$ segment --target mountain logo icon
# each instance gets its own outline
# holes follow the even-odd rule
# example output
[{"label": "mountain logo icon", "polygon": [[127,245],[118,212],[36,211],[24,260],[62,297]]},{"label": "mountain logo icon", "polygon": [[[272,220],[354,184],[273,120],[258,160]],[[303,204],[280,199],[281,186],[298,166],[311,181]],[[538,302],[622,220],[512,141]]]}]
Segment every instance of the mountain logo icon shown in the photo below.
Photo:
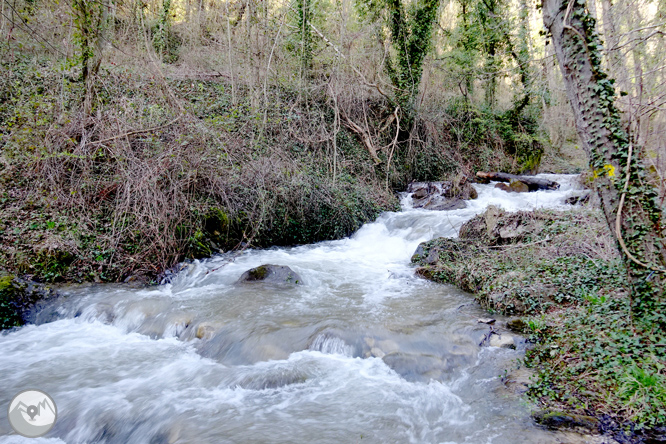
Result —
[{"label": "mountain logo icon", "polygon": [[44,392],[39,390],[32,389],[22,391],[15,396],[10,403],[8,410],[8,417],[10,425],[16,433],[29,438],[33,438],[42,436],[49,432],[53,427],[57,418],[57,409],[54,401],[49,395]]}]

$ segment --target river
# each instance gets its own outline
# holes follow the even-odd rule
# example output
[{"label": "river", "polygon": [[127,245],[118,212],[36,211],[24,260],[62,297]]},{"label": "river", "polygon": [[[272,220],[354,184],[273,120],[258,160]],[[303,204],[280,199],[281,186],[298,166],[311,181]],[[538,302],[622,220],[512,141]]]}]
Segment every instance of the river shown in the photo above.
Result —
[{"label": "river", "polygon": [[[415,277],[410,258],[419,243],[437,236],[456,236],[461,225],[492,203],[510,211],[540,207],[565,209],[564,200],[575,191],[575,176],[542,175],[562,183],[559,190],[519,194],[503,192],[488,185],[475,185],[480,196],[465,209],[439,212],[411,209],[405,196],[402,212],[386,213],[348,238],[297,247],[247,251],[232,260],[225,254],[190,264],[168,284],[138,289],[125,285],[68,286],[61,291],[66,296],[34,313],[36,324],[0,334],[0,443],[202,443],[554,443],[556,436],[533,425],[525,400],[506,391],[499,375],[524,355],[524,345],[514,350],[478,346],[489,327],[476,319],[489,316],[474,303],[472,296],[448,285],[440,285]],[[58,407],[58,421],[45,438],[24,439],[10,431],[5,409],[14,394],[29,387],[50,393]],[[245,270],[267,263],[289,266],[302,277],[303,285],[280,287],[256,284],[235,284]]]}]

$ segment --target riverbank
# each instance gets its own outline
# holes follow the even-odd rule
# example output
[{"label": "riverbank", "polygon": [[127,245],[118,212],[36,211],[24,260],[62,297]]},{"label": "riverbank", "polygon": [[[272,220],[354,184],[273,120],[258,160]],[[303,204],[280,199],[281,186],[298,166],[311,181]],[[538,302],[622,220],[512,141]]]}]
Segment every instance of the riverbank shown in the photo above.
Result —
[{"label": "riverbank", "polygon": [[420,245],[412,261],[420,265],[417,274],[434,281],[454,284],[474,294],[481,305],[492,312],[518,316],[509,326],[528,337],[534,345],[526,354],[523,364],[538,372],[527,393],[540,411],[534,417],[548,426],[580,426],[579,421],[566,420],[566,416],[593,417],[590,422],[582,421],[588,428],[614,436],[619,442],[662,442],[666,419],[666,354],[656,332],[640,332],[631,324],[628,287],[619,254],[599,209],[592,204],[566,211],[537,210],[529,212],[508,213],[493,207],[462,226],[459,239],[438,238]]},{"label": "riverbank", "polygon": [[[450,109],[462,115],[421,116],[414,124],[420,142],[407,141],[394,144],[394,133],[386,130],[386,98],[372,96],[333,100],[324,84],[305,96],[289,87],[265,89],[260,98],[251,87],[230,84],[223,78],[200,78],[183,68],[169,67],[165,75],[147,65],[109,66],[100,71],[93,113],[83,113],[84,87],[75,71],[56,61],[17,55],[2,64],[0,108],[0,270],[42,282],[154,282],[163,271],[182,261],[249,246],[263,248],[311,243],[346,237],[381,213],[399,209],[394,190],[404,190],[410,180],[440,180],[481,170],[507,170],[524,168],[513,151],[521,140],[540,153],[548,146],[539,136],[508,125],[500,114]],[[380,163],[375,163],[362,137],[338,121],[341,108],[350,119],[364,120],[375,145],[385,147],[376,152]],[[560,157],[547,151],[546,161]]]},{"label": "riverbank", "polygon": [[[0,154],[0,269],[41,282],[90,282],[155,281],[158,275],[178,262],[233,249],[294,245],[347,236],[385,211],[399,207],[380,170],[376,171],[367,152],[348,130],[326,134],[332,114],[320,97],[301,102],[289,91],[272,91],[266,113],[249,90],[240,88],[232,93],[224,81],[193,79],[159,79],[139,69],[110,69],[100,76],[101,91],[91,115],[81,113],[82,84],[56,63],[20,58],[3,65],[0,129],[3,144]],[[336,156],[330,155],[332,137],[336,139]]]}]

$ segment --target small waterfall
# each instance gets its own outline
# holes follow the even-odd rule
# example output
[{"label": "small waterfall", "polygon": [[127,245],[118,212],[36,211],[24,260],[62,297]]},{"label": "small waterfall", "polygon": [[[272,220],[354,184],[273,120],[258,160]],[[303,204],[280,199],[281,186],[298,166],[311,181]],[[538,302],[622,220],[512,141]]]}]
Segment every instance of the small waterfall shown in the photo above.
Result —
[{"label": "small waterfall", "polygon": [[325,354],[337,354],[351,357],[353,353],[354,348],[346,344],[345,341],[337,337],[331,336],[324,334],[319,334],[308,348],[308,349],[314,351],[318,351]]}]

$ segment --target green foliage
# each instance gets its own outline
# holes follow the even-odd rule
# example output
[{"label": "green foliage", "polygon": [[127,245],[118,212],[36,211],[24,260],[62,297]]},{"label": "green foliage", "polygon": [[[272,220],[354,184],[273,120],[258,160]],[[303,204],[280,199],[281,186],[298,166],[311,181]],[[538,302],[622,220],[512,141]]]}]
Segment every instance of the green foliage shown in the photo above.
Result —
[{"label": "green foliage", "polygon": [[[324,147],[295,140],[294,133],[304,140],[299,125],[320,124],[320,119],[333,119],[315,109],[329,110],[315,95],[309,103],[311,110],[293,109],[294,91],[276,91],[276,104],[270,109],[262,139],[250,144],[264,115],[251,104],[249,91],[237,88],[235,104],[231,99],[229,86],[221,82],[175,81],[169,85],[196,119],[130,138],[130,142],[113,140],[109,149],[93,144],[81,145],[80,120],[82,82],[66,78],[49,64],[44,67],[19,57],[14,63],[3,66],[8,74],[0,79],[0,129],[7,139],[2,157],[9,163],[0,163],[0,181],[10,192],[0,195],[0,266],[19,274],[29,274],[40,281],[118,281],[139,273],[149,278],[187,257],[204,257],[249,243],[255,247],[299,244],[346,236],[387,209],[396,209],[396,199],[376,178],[366,151],[354,136],[344,129],[338,133],[338,163],[335,178]],[[102,70],[100,78],[108,86],[97,93],[99,110],[120,129],[110,133],[104,125],[93,128],[88,140],[103,139],[126,131],[157,126],[174,118],[167,101],[155,94],[151,81]],[[159,168],[143,168],[157,158],[163,162]],[[59,101],[64,111],[55,112]],[[47,136],[56,129],[56,138]]]},{"label": "green foliage", "polygon": [[590,295],[580,302],[577,308],[568,310],[566,315],[550,317],[550,329],[536,336],[536,347],[526,354],[526,364],[539,370],[537,381],[530,389],[530,395],[536,399],[546,399],[566,407],[582,411],[593,411],[611,416],[621,423],[632,424],[634,429],[649,428],[663,425],[666,418],[666,379],[663,374],[666,355],[654,337],[638,335],[633,329],[626,314],[630,304],[630,299],[622,294],[605,297]]},{"label": "green foliage", "polygon": [[[328,239],[340,238],[350,235],[364,223],[375,219],[384,209],[373,200],[371,190],[357,185],[353,179],[341,180],[334,184],[321,177],[314,180],[306,180],[296,185],[296,189],[275,189],[266,205],[271,207],[271,213],[256,227],[252,244],[256,246],[276,246],[306,244]],[[237,237],[243,227],[251,226],[252,221],[241,218],[236,224],[236,242],[243,240]],[[233,240],[234,224],[232,224],[231,234]],[[298,189],[297,194],[292,193]]]},{"label": "green foliage", "polygon": [[[445,31],[449,48],[447,57],[443,60],[452,76],[452,82],[459,85],[464,99],[472,102],[474,85],[478,80],[484,86],[485,106],[493,111],[496,106],[497,87],[501,78],[506,77],[509,71],[519,76],[523,89],[516,94],[514,113],[519,115],[530,102],[532,92],[527,22],[528,6],[522,2],[517,22],[509,13],[508,4],[503,0],[459,0],[459,12],[457,24],[453,29]],[[518,33],[514,33],[513,29],[518,29]]]},{"label": "green foliage", "polygon": [[417,95],[422,75],[424,60],[430,48],[432,31],[436,21],[439,4],[439,0],[420,0],[409,3],[407,7],[403,6],[402,0],[358,0],[358,8],[362,16],[376,18],[382,16],[387,25],[388,35],[383,37],[389,39],[393,52],[386,62],[386,70],[393,85],[396,89],[395,96],[396,105],[400,106],[404,119],[405,126],[410,129],[414,114],[414,101]]},{"label": "green foliage", "polygon": [[169,63],[175,63],[178,59],[178,50],[182,43],[182,39],[172,30],[172,14],[171,10],[172,0],[164,0],[156,23],[152,26],[151,31],[153,42],[153,46],[157,53],[160,54],[164,62]]},{"label": "green foliage", "polygon": [[458,152],[481,169],[487,169],[496,158],[498,149],[515,158],[513,165],[507,165],[502,168],[503,171],[512,170],[517,173],[537,172],[544,150],[544,143],[540,134],[536,119],[529,116],[520,116],[510,111],[506,112],[495,112],[486,108],[478,109],[464,101],[453,101],[447,110],[450,120],[449,130],[458,144]]},{"label": "green foliage", "polygon": [[14,277],[10,275],[6,275],[4,276],[0,276],[0,330],[8,329],[22,325],[23,321],[19,311],[17,310],[16,301],[16,292],[18,291],[14,286],[13,281]]}]

